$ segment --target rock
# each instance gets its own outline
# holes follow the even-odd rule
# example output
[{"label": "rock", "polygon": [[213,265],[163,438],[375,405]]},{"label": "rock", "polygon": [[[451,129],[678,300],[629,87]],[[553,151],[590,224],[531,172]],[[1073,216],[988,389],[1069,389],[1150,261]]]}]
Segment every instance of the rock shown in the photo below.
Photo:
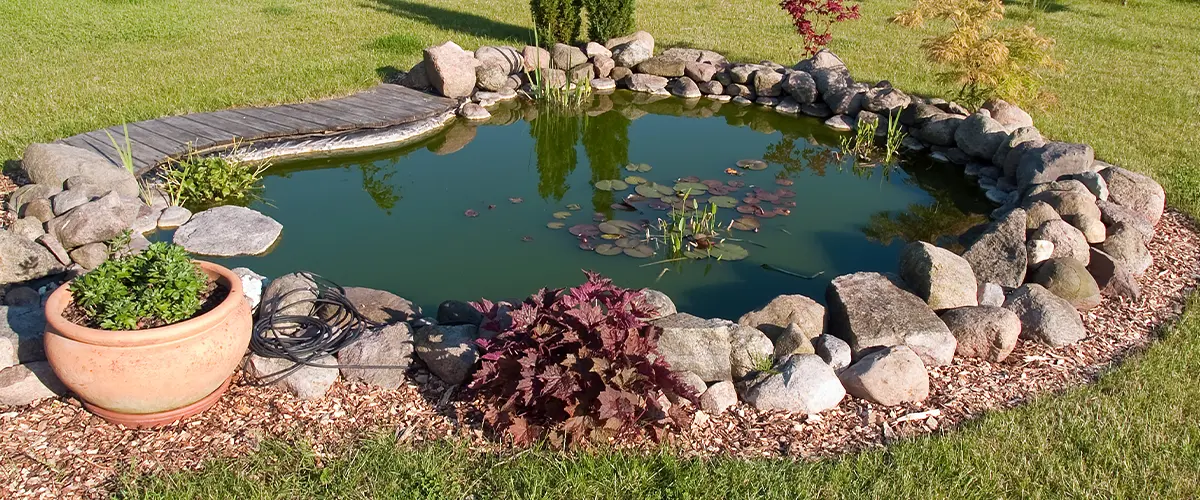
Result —
[{"label": "rock", "polygon": [[727,59],[719,53],[707,50],[678,47],[666,49],[661,55],[661,57],[671,58],[686,62],[696,62],[718,66],[724,66],[728,65]]},{"label": "rock", "polygon": [[761,69],[765,69],[761,66],[752,64],[738,64],[728,68],[728,74],[731,79],[732,83],[736,83],[746,85],[754,85],[755,74]]},{"label": "rock", "polygon": [[635,68],[636,72],[671,78],[680,77],[685,76],[685,71],[686,63],[679,60],[660,56],[658,57],[652,57],[641,62]]},{"label": "rock", "polygon": [[917,295],[926,301],[930,308],[938,310],[977,305],[978,284],[970,263],[965,259],[952,252],[925,242],[918,241],[907,245],[901,254],[899,268],[901,277]]},{"label": "rock", "polygon": [[338,379],[337,359],[327,355],[311,360],[314,364],[331,366],[332,368],[308,366],[302,366],[281,379],[277,374],[293,367],[295,363],[287,359],[275,358],[267,358],[251,353],[245,365],[245,371],[252,377],[261,379],[265,378],[273,380],[270,385],[282,388],[293,395],[304,400],[314,400],[322,398]]},{"label": "rock", "polygon": [[1017,208],[1001,219],[990,224],[975,242],[971,244],[963,256],[970,263],[979,283],[989,282],[1008,287],[1017,287],[1023,283],[1027,267],[1027,256],[1025,243],[1027,216],[1024,210]]},{"label": "rock", "polygon": [[415,351],[431,372],[447,384],[454,385],[462,384],[468,380],[475,365],[479,358],[478,349],[475,343],[478,333],[478,328],[470,323],[460,325],[447,325],[425,326],[416,330],[414,337]]},{"label": "rock", "polygon": [[369,329],[357,341],[338,352],[337,359],[340,365],[396,366],[388,369],[372,368],[356,368],[345,366],[340,369],[342,376],[348,380],[360,380],[374,386],[392,390],[399,389],[406,379],[405,373],[411,362],[414,348],[412,330],[406,322],[387,324],[383,327]]},{"label": "rock", "polygon": [[796,355],[788,358],[779,365],[776,373],[764,374],[750,384],[742,394],[744,400],[758,410],[781,410],[800,413],[814,414],[836,407],[845,396],[846,392],[833,369],[816,355]]},{"label": "rock", "polygon": [[863,109],[878,113],[888,113],[905,108],[909,104],[911,100],[909,96],[899,90],[889,87],[879,87],[873,88],[867,91],[864,96]]},{"label": "rock", "polygon": [[801,112],[805,115],[820,118],[828,117],[832,114],[828,106],[823,103],[813,103],[809,104],[801,104]]},{"label": "rock", "polygon": [[567,77],[569,82],[573,84],[582,84],[588,82],[595,77],[595,71],[594,66],[590,63],[585,63],[574,67],[567,71]]},{"label": "rock", "polygon": [[68,252],[58,240],[53,233],[47,233],[37,238],[36,242],[49,251],[58,262],[64,266],[72,266],[73,262],[70,257]]},{"label": "rock", "polygon": [[44,228],[43,223],[32,217],[24,217],[13,221],[9,229],[11,232],[28,240],[34,241],[44,233]]},{"label": "rock", "polygon": [[637,92],[653,92],[665,89],[668,82],[667,78],[651,75],[635,73],[624,79],[621,83],[630,90]]},{"label": "rock", "polygon": [[64,214],[72,209],[91,201],[91,197],[86,193],[80,190],[63,191],[55,195],[51,198],[51,203],[53,212],[56,216]]},{"label": "rock", "polygon": [[522,58],[525,71],[532,73],[539,69],[546,69],[550,68],[552,59],[549,51],[541,47],[525,46],[522,52]]},{"label": "rock", "polygon": [[708,389],[708,385],[697,375],[691,372],[684,371],[680,372],[673,372],[684,385],[694,390],[697,395],[701,395]]},{"label": "rock", "polygon": [[795,65],[794,69],[809,72],[820,69],[839,68],[846,68],[844,62],[837,56],[826,48],[822,48],[815,54],[811,57],[800,62]]},{"label": "rock", "polygon": [[[22,214],[25,210],[26,205],[36,200],[43,200],[48,202],[51,198],[62,191],[61,185],[32,184],[28,184],[17,188],[10,193],[7,201],[9,210],[18,214]],[[53,207],[50,203],[46,207]]]},{"label": "rock", "polygon": [[675,96],[687,99],[692,99],[701,97],[702,95],[701,91],[693,80],[685,76],[674,80],[670,85],[670,92]]},{"label": "rock", "polygon": [[469,121],[485,121],[491,119],[491,113],[482,106],[473,102],[469,102],[463,104],[457,111],[458,116]]},{"label": "rock", "polygon": [[1062,221],[1061,217],[1053,207],[1044,201],[1037,200],[1027,204],[1025,208],[1027,217],[1027,229],[1031,230],[1035,230],[1041,227],[1046,223],[1052,221]]},{"label": "rock", "polygon": [[616,82],[609,78],[597,78],[590,81],[593,91],[609,91],[613,90],[617,88]]},{"label": "rock", "polygon": [[610,49],[601,44],[594,42],[589,42],[584,46],[583,51],[588,58],[594,58],[598,56],[607,57],[611,57],[612,53]]},{"label": "rock", "polygon": [[0,407],[26,406],[41,400],[67,394],[69,390],[61,383],[47,361],[37,361],[0,369]]},{"label": "rock", "polygon": [[841,339],[831,335],[823,334],[813,339],[812,344],[814,348],[814,352],[819,356],[835,371],[839,371],[850,365],[852,358],[852,350],[848,343]]},{"label": "rock", "polygon": [[104,243],[90,243],[69,251],[69,255],[72,261],[88,270],[94,269],[109,259],[108,246]]},{"label": "rock", "polygon": [[642,300],[645,305],[651,311],[649,316],[642,319],[649,321],[658,320],[677,313],[676,307],[670,297],[659,291],[651,289],[643,289]]},{"label": "rock", "polygon": [[835,115],[824,122],[826,126],[830,127],[834,130],[846,132],[853,130],[856,124],[855,119],[845,115]]},{"label": "rock", "polygon": [[1120,205],[1128,208],[1138,213],[1153,225],[1157,224],[1164,210],[1165,196],[1163,188],[1150,177],[1118,167],[1114,166],[1103,170],[1100,174],[1107,184],[1110,193],[1109,200]]},{"label": "rock", "polygon": [[425,49],[424,54],[427,74],[431,85],[441,95],[451,98],[458,98],[469,97],[475,89],[476,83],[476,68],[479,63],[471,52],[466,51],[453,42],[448,41],[443,44]]},{"label": "rock", "polygon": [[190,252],[201,255],[221,257],[228,257],[244,255],[259,255],[269,251],[282,233],[282,225],[273,219],[249,208],[234,206],[219,206],[196,214],[175,232],[173,241]]},{"label": "rock", "polygon": [[392,293],[382,290],[360,287],[346,287],[344,295],[364,317],[378,323],[389,324],[414,320],[421,317],[421,308],[409,301]]},{"label": "rock", "polygon": [[716,67],[712,64],[696,62],[685,62],[684,74],[695,82],[699,83],[712,81],[717,72]]},{"label": "rock", "polygon": [[143,235],[151,232],[158,228],[158,220],[161,216],[161,212],[154,209],[148,209],[148,212],[140,210],[138,215],[131,224],[129,228],[134,234]]},{"label": "rock", "polygon": [[833,68],[815,69],[809,72],[813,79],[816,86],[817,90],[820,95],[828,95],[829,93],[843,89],[850,85],[851,81],[849,73],[845,67],[837,67]]},{"label": "rock", "polygon": [[1104,225],[1111,227],[1119,224],[1123,224],[1128,228],[1134,230],[1143,237],[1144,241],[1150,242],[1153,238],[1155,233],[1154,225],[1139,213],[1129,208],[1110,201],[1097,200],[1096,204],[1101,213],[1101,220]]},{"label": "rock", "polygon": [[775,348],[770,338],[757,329],[747,326],[736,325],[729,327],[729,331],[731,347],[731,356],[730,360],[731,374],[734,380],[739,380],[757,370],[760,363],[774,361]]},{"label": "rock", "polygon": [[1009,103],[1001,99],[995,98],[984,103],[982,108],[990,112],[991,117],[1003,126],[1007,131],[1013,131],[1022,127],[1033,127],[1033,122],[1032,117],[1026,112],[1017,106]]},{"label": "rock", "polygon": [[1054,243],[1046,240],[1032,239],[1027,239],[1026,243],[1027,249],[1027,264],[1029,268],[1034,269],[1042,263],[1050,259],[1055,249]]},{"label": "rock", "polygon": [[858,361],[841,372],[839,377],[846,390],[851,395],[884,406],[895,406],[908,403],[925,401],[929,394],[929,381],[928,374],[922,360],[913,350],[901,345],[880,349],[864,356]]},{"label": "rock", "polygon": [[861,110],[864,94],[860,92],[855,88],[849,87],[834,91],[825,95],[824,100],[834,114],[858,115]]},{"label": "rock", "polygon": [[1101,301],[1100,290],[1095,280],[1081,262],[1072,258],[1055,258],[1047,261],[1037,268],[1030,281],[1042,285],[1045,289],[1058,296],[1067,300],[1071,305],[1080,310],[1088,310],[1099,306]]},{"label": "rock", "polygon": [[424,59],[418,62],[400,79],[399,84],[406,87],[422,91],[429,91],[433,89],[429,79],[427,67]]},{"label": "rock", "polygon": [[0,369],[20,364],[42,361],[46,359],[43,344],[43,336],[46,326],[44,311],[41,306],[39,297],[36,303],[25,306],[0,306]]},{"label": "rock", "polygon": [[931,144],[941,146],[954,146],[956,142],[955,136],[959,127],[965,120],[962,116],[947,114],[940,114],[930,118],[916,133],[919,139]]},{"label": "rock", "polygon": [[760,97],[777,97],[782,95],[783,81],[783,75],[773,71],[760,71],[755,72],[754,81],[754,86],[755,94]]},{"label": "rock", "polygon": [[724,86],[725,94],[737,97],[742,97],[748,99],[754,98],[754,93],[751,88],[743,84],[734,84]]},{"label": "rock", "polygon": [[790,71],[786,75],[782,83],[782,89],[785,92],[800,104],[807,104],[815,102],[818,96],[816,84],[811,75],[802,71]]},{"label": "rock", "polygon": [[736,405],[738,401],[735,385],[730,381],[722,381],[716,383],[704,390],[700,396],[700,406],[703,411],[712,415],[717,415],[722,413],[730,407]]},{"label": "rock", "polygon": [[1094,279],[1102,295],[1112,297],[1123,297],[1135,301],[1140,299],[1141,290],[1140,285],[1126,266],[1112,256],[1097,248],[1091,248],[1091,257],[1087,269]]},{"label": "rock", "polygon": [[[41,296],[34,288],[25,286],[16,286],[8,290],[4,295],[4,305],[12,307],[35,307],[41,305]],[[4,316],[6,313],[0,313],[0,316]],[[5,328],[0,325],[0,329]]]},{"label": "rock", "polygon": [[[313,302],[316,298],[318,293],[318,285],[308,273],[300,272],[283,275],[271,281],[262,292],[262,301],[266,308],[274,310],[277,314],[291,316],[312,316],[315,306]],[[294,329],[285,333],[290,335]]]},{"label": "rock", "polygon": [[971,113],[964,107],[955,102],[945,102],[944,101],[933,104],[947,113],[958,115],[965,117]]},{"label": "rock", "polygon": [[483,314],[473,306],[466,302],[454,300],[448,300],[443,302],[439,305],[436,317],[438,323],[444,325],[469,325],[478,326],[483,322],[484,318]]},{"label": "rock", "polygon": [[492,62],[483,62],[476,67],[476,84],[478,88],[488,91],[496,92],[507,87],[510,73],[502,66]]},{"label": "rock", "polygon": [[975,113],[965,119],[955,131],[955,142],[958,147],[971,156],[990,161],[998,149],[1008,138],[1008,134],[1000,123],[985,113]]},{"label": "rock", "polygon": [[778,296],[759,309],[744,314],[738,321],[739,325],[754,327],[772,339],[777,339],[794,323],[805,338],[811,339],[823,334],[825,323],[825,307],[806,296],[797,294]]},{"label": "rock", "polygon": [[540,81],[536,82],[537,83],[552,88],[561,88],[567,86],[569,83],[568,76],[566,72],[562,70],[551,68],[540,70]]},{"label": "rock", "polygon": [[185,208],[177,206],[170,206],[163,210],[162,214],[158,216],[157,227],[164,229],[169,229],[181,226],[191,218],[192,212]]},{"label": "rock", "polygon": [[260,275],[249,269],[244,267],[231,269],[231,271],[239,276],[242,284],[244,297],[252,309],[257,308],[261,300],[264,290],[265,276]]},{"label": "rock", "polygon": [[797,116],[801,115],[800,104],[790,97],[783,97],[774,109],[778,113],[790,116]]},{"label": "rock", "polygon": [[1017,179],[1018,187],[1022,189],[1035,184],[1041,184],[1055,181],[1062,177],[1082,173],[1090,170],[1094,161],[1094,150],[1089,146],[1085,145],[1060,142],[1050,142],[1041,147],[1030,149],[1021,155],[1015,174]]},{"label": "rock", "polygon": [[1145,241],[1139,232],[1124,224],[1118,224],[1108,228],[1108,235],[1104,242],[1100,245],[1100,249],[1122,264],[1135,276],[1141,276],[1153,263],[1153,259],[1146,246]]},{"label": "rock", "polygon": [[643,31],[639,31],[627,36],[613,38],[606,41],[604,45],[608,49],[612,50],[619,46],[635,41],[638,41],[649,46],[652,52],[654,47],[655,39],[650,33]]},{"label": "rock", "polygon": [[125,203],[117,193],[113,192],[97,200],[80,205],[66,214],[55,218],[47,223],[47,227],[68,250],[90,243],[105,242],[119,235],[131,226],[138,214],[138,206]]},{"label": "rock", "polygon": [[847,341],[857,357],[870,347],[904,345],[912,348],[928,365],[937,366],[950,364],[957,343],[946,326],[920,298],[900,288],[889,278],[879,273],[860,272],[834,278],[827,289],[827,301],[829,308],[829,333]]},{"label": "rock", "polygon": [[602,78],[609,78],[616,67],[616,63],[611,57],[603,56],[597,56],[592,59],[592,64],[597,77]]},{"label": "rock", "polygon": [[1108,200],[1110,193],[1107,183],[1101,175],[1096,172],[1088,171],[1070,176],[1070,179],[1078,181],[1084,185],[1098,200]]},{"label": "rock", "polygon": [[1073,226],[1061,220],[1052,220],[1046,222],[1030,234],[1029,239],[1044,240],[1053,243],[1053,251],[1049,258],[1072,258],[1087,266],[1090,259],[1090,248],[1084,234]]},{"label": "rock", "polygon": [[730,329],[723,322],[702,319],[686,313],[678,313],[653,322],[663,330],[658,343],[659,351],[674,371],[690,371],[698,375],[707,382],[730,380],[732,375],[731,358],[732,349]]},{"label": "rock", "polygon": [[1006,297],[1003,287],[994,283],[980,283],[978,295],[980,306],[993,306],[998,307],[1002,306]]},{"label": "rock", "polygon": [[47,248],[24,237],[7,230],[0,230],[0,285],[28,281],[64,271],[63,265]]},{"label": "rock", "polygon": [[899,114],[899,118],[902,124],[910,126],[921,126],[934,117],[947,114],[935,106],[914,100]]},{"label": "rock", "polygon": [[1007,358],[1014,348],[1021,332],[1021,323],[1017,315],[1010,310],[995,306],[979,306],[952,309],[944,312],[941,318],[958,341],[956,355],[963,357],[980,358],[990,362],[1000,362]]},{"label": "rock", "polygon": [[133,174],[120,165],[116,165],[97,153],[64,144],[31,144],[25,150],[21,165],[31,181],[36,184],[61,187],[68,178],[79,176],[86,179],[88,183],[106,190],[116,191],[120,196],[135,197],[139,196],[139,187]]},{"label": "rock", "polygon": [[[630,36],[637,37],[641,34],[645,35],[638,38],[629,40],[618,45],[610,45],[615,39],[606,43],[606,47],[612,50],[613,58],[617,65],[628,68],[632,68],[653,56],[654,48],[654,39],[647,33],[641,31]],[[624,40],[630,37],[623,37]]]},{"label": "rock", "polygon": [[1013,130],[1006,141],[1002,143],[993,156],[991,162],[995,165],[1003,170],[1006,177],[1011,177],[1015,176],[1016,168],[1016,163],[1013,164],[1011,170],[1007,168],[1007,158],[1017,147],[1023,144],[1028,144],[1025,149],[1029,149],[1044,146],[1046,141],[1035,127],[1029,126],[1027,127],[1021,127]]},{"label": "rock", "polygon": [[774,339],[773,359],[780,360],[788,356],[796,354],[813,354],[816,352],[812,342],[813,337],[810,337],[807,332],[795,323],[791,323],[778,337]]},{"label": "rock", "polygon": [[1015,290],[1007,299],[1003,307],[1013,312],[1019,317],[1022,327],[1020,338],[1042,342],[1053,347],[1062,347],[1076,342],[1086,337],[1087,333],[1077,310],[1067,301],[1055,295],[1038,284],[1025,284]]},{"label": "rock", "polygon": [[1103,242],[1106,238],[1106,229],[1103,223],[1099,219],[1088,216],[1066,216],[1066,220],[1077,228],[1083,233],[1089,244],[1098,244]]},{"label": "rock", "polygon": [[483,66],[492,66],[504,72],[506,76],[512,74],[522,72],[525,68],[525,62],[521,52],[518,52],[515,48],[506,46],[481,46],[474,53],[475,59]]}]

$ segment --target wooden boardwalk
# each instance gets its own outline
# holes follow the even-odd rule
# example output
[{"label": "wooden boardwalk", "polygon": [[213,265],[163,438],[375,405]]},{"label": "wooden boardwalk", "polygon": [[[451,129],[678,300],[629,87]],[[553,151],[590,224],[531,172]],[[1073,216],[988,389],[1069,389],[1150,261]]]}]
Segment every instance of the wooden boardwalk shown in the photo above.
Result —
[{"label": "wooden boardwalk", "polygon": [[[168,159],[182,157],[192,150],[204,150],[228,146],[235,143],[288,137],[338,133],[356,130],[386,128],[435,117],[453,109],[458,105],[455,100],[434,96],[393,84],[381,84],[373,88],[344,98],[278,106],[242,108],[161,118],[128,124],[128,133],[137,174],[144,174]],[[124,127],[119,125],[62,139],[58,142],[97,152],[117,165],[121,165],[120,157],[108,134],[124,145]]]}]

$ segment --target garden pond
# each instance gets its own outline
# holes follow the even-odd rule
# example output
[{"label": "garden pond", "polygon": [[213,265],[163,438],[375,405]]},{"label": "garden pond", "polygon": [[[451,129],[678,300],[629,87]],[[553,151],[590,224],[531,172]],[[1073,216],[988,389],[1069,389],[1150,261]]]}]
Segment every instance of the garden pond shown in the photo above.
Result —
[{"label": "garden pond", "polygon": [[[583,113],[551,112],[513,101],[493,110],[492,121],[477,126],[459,121],[434,136],[392,150],[276,162],[264,180],[264,199],[250,206],[280,221],[286,229],[276,247],[265,256],[216,259],[228,267],[245,266],[270,277],[306,269],[341,284],[390,290],[430,310],[443,300],[517,299],[542,288],[572,286],[584,281],[583,269],[596,270],[628,288],[652,287],[670,295],[680,310],[706,317],[735,318],[781,294],[801,293],[823,302],[826,285],[835,276],[858,271],[891,272],[906,241],[951,239],[982,220],[989,207],[961,170],[912,157],[892,166],[863,166],[838,156],[841,135],[814,118],[782,116],[768,108],[621,93],[594,96],[593,108]],[[658,224],[691,203],[699,200],[697,219],[708,205],[717,206],[712,222],[720,231],[685,254],[673,253]]]}]

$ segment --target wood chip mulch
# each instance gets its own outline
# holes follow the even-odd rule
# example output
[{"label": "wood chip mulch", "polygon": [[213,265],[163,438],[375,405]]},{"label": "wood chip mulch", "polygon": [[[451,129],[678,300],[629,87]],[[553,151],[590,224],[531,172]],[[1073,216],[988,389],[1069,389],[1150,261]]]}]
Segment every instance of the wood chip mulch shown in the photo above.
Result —
[{"label": "wood chip mulch", "polygon": [[0,229],[6,229],[15,219],[15,214],[8,210],[7,201],[9,195],[21,185],[26,184],[25,179],[21,178],[14,178],[5,173],[0,172]]},{"label": "wood chip mulch", "polygon": [[[319,457],[331,455],[376,431],[392,432],[406,443],[452,438],[482,451],[505,452],[511,448],[486,437],[479,427],[477,405],[463,400],[423,372],[415,372],[410,385],[396,391],[373,390],[361,384],[338,382],[324,399],[304,402],[272,388],[255,387],[238,381],[216,406],[195,418],[158,430],[135,431],[110,425],[84,411],[74,399],[63,398],[0,413],[0,478],[0,497],[54,498],[105,497],[119,476],[128,472],[155,473],[201,469],[204,460],[248,455],[265,439],[305,440]],[[1187,294],[1200,282],[1200,242],[1193,221],[1171,210],[1163,218],[1150,250],[1156,262],[1140,280],[1143,293],[1140,301],[1106,299],[1102,306],[1083,315],[1091,336],[1074,345],[1056,350],[1023,340],[1004,363],[955,358],[953,365],[931,369],[931,396],[925,403],[885,408],[848,397],[839,407],[814,417],[759,411],[739,404],[720,416],[699,415],[694,425],[675,436],[670,447],[683,456],[724,454],[739,457],[824,457],[880,446],[897,437],[919,435],[954,426],[986,411],[1014,407],[1038,395],[1057,392],[1093,381],[1110,366],[1152,342],[1156,330],[1181,315]],[[658,449],[656,444],[641,439],[618,447],[642,450]]]}]

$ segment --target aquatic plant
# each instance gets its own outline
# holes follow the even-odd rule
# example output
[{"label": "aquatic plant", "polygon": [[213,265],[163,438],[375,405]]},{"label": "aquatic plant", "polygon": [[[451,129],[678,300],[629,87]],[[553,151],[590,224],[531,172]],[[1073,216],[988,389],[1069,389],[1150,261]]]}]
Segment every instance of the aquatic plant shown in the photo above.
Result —
[{"label": "aquatic plant", "polygon": [[163,184],[163,189],[172,204],[200,209],[222,204],[236,204],[245,205],[259,199],[263,187],[260,182],[265,172],[270,166],[270,162],[244,162],[233,160],[228,157],[212,155],[206,156],[193,151],[182,160],[176,161],[160,174]]},{"label": "aquatic plant", "polygon": [[[571,112],[577,112],[587,108],[591,105],[592,90],[590,79],[585,78],[578,81],[570,81],[568,77],[558,80],[559,72],[549,71],[542,69],[542,61],[538,60],[533,65],[535,70],[525,72],[529,85],[529,90],[525,93],[528,98],[536,102],[540,108]],[[538,42],[538,30],[534,29],[535,47]],[[539,60],[541,51],[537,51]]]},{"label": "aquatic plant", "polygon": [[877,152],[877,148],[874,141],[876,132],[878,128],[878,120],[859,120],[855,129],[854,135],[841,137],[841,154],[846,157],[854,158],[856,161],[869,162]]},{"label": "aquatic plant", "polygon": [[902,141],[906,135],[901,129],[901,125],[897,116],[894,116],[889,119],[885,144],[883,152],[885,164],[891,164],[893,158],[898,156]]}]

